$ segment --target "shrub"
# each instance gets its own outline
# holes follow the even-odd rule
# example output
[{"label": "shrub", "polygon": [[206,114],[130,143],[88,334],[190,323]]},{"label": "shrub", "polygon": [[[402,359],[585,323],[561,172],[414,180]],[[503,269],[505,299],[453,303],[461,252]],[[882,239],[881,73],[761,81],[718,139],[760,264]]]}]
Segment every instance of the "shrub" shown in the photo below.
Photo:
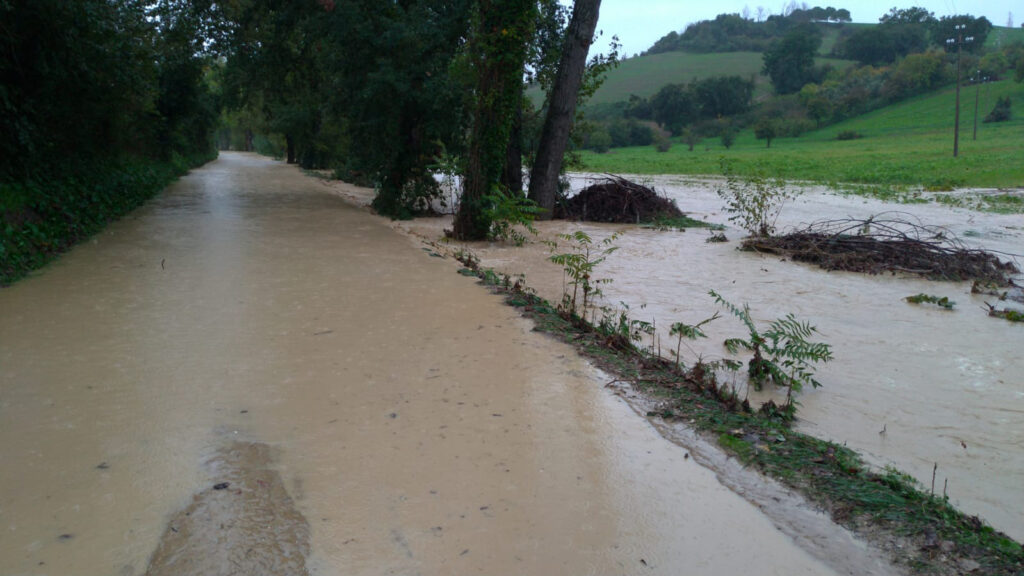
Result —
[{"label": "shrub", "polygon": [[723,173],[726,177],[726,187],[717,189],[717,193],[727,204],[726,211],[731,214],[729,220],[736,223],[752,235],[766,237],[772,235],[775,230],[775,222],[785,202],[795,196],[795,192],[786,189],[785,182],[777,178],[770,178],[760,169],[750,176],[738,176],[732,168],[732,164],[723,159],[721,165]]},{"label": "shrub", "polygon": [[859,139],[864,136],[858,132],[854,130],[845,130],[837,133],[836,139],[840,141],[845,141]]},{"label": "shrub", "polygon": [[671,149],[672,145],[671,141],[666,135],[659,133],[654,136],[654,141],[653,143],[657,151],[661,153],[667,152]]},{"label": "shrub", "polygon": [[1009,97],[999,98],[994,108],[984,119],[984,123],[1000,122],[1007,121],[1011,118],[1011,101]]},{"label": "shrub", "polygon": [[731,147],[735,142],[736,136],[736,132],[730,127],[723,129],[723,130],[720,136],[721,144],[727,149],[731,148]]}]

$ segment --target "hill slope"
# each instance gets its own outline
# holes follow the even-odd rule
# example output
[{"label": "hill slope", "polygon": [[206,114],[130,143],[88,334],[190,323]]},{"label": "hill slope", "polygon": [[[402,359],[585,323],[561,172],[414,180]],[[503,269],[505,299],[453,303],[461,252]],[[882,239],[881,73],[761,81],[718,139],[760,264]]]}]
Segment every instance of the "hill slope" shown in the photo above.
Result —
[{"label": "hill slope", "polygon": [[[839,182],[938,188],[963,187],[1024,187],[1024,84],[1002,81],[983,86],[980,91],[978,139],[972,140],[975,87],[965,87],[961,93],[960,158],[952,158],[955,90],[951,87],[899,103],[795,138],[774,140],[769,150],[747,130],[728,151],[716,140],[706,140],[690,153],[684,145],[676,145],[668,153],[658,153],[651,147],[615,149],[606,154],[582,153],[585,170],[597,172],[656,174],[721,174],[720,159],[725,158],[733,162],[738,173],[750,173],[760,167],[770,174],[790,179],[832,183]],[[1010,96],[1014,117],[1011,121],[986,125],[981,121],[1001,96]],[[860,140],[836,141],[836,135],[842,131],[854,131],[864,136]]]},{"label": "hill slope", "polygon": [[[683,52],[667,52],[632,58],[624,61],[615,69],[608,72],[605,82],[587,104],[596,106],[629,100],[631,94],[649,98],[665,85],[683,83],[715,76],[739,76],[744,78],[755,77],[755,98],[770,93],[771,86],[766,76],[761,75],[763,64],[762,54],[757,52],[735,52],[699,54]],[[818,64],[829,63],[839,68],[851,65],[850,61],[818,57]],[[540,104],[542,93],[538,87],[531,87],[526,93],[536,106]]]}]

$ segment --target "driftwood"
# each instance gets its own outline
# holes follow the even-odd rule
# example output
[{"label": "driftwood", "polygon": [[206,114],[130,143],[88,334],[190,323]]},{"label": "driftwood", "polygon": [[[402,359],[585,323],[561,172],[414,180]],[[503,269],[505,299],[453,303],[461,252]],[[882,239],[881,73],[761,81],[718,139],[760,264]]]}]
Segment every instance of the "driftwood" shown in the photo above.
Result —
[{"label": "driftwood", "polygon": [[672,201],[659,195],[652,189],[614,175],[606,175],[605,179],[584,189],[576,195],[559,204],[555,211],[554,218],[584,221],[612,223],[650,223],[662,219],[680,218],[684,215]]},{"label": "driftwood", "polygon": [[1020,271],[1011,261],[1002,261],[993,253],[967,247],[946,229],[925,225],[909,220],[909,215],[898,213],[887,213],[867,220],[847,219],[814,222],[803,229],[775,237],[754,237],[746,239],[742,245],[743,249],[780,255],[799,261],[816,264],[828,270],[841,270],[869,273],[900,272],[916,274],[932,279],[953,281],[974,280],[998,286],[1012,286],[1011,277]]}]

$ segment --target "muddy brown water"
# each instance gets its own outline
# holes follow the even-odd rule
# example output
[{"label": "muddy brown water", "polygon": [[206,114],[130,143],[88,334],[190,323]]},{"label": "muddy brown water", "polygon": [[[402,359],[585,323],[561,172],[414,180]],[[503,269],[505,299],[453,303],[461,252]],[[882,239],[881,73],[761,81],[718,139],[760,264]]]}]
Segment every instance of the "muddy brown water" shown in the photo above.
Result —
[{"label": "muddy brown water", "polygon": [[[826,526],[811,535],[787,508],[769,517],[724,486],[684,448],[668,442],[604,384],[608,379],[562,345],[539,334],[500,301],[378,219],[344,202],[291,167],[252,155],[223,154],[221,159],[188,175],[150,203],[33,276],[0,293],[0,574],[46,575],[293,573],[298,574],[594,574],[627,573],[772,574],[889,573],[842,531]],[[765,486],[735,470],[732,486]]]},{"label": "muddy brown water", "polygon": [[[822,340],[833,346],[835,360],[817,370],[823,386],[800,396],[799,429],[858,449],[875,467],[893,466],[914,476],[925,489],[940,493],[947,489],[951,501],[970,514],[976,514],[1019,541],[1024,541],[1024,336],[1024,326],[986,316],[986,301],[1020,309],[1016,303],[998,303],[990,296],[972,295],[970,282],[934,282],[915,277],[873,276],[825,270],[771,256],[736,251],[743,232],[731,226],[725,231],[730,243],[707,243],[706,230],[660,231],[624,226],[541,222],[539,239],[520,249],[497,243],[470,246],[484,265],[509,274],[525,273],[527,283],[553,302],[560,299],[565,281],[560,268],[546,261],[551,250],[539,241],[582,228],[599,241],[619,232],[618,248],[593,275],[613,281],[603,286],[603,305],[618,307],[625,302],[634,318],[658,324],[663,356],[677,345],[666,329],[674,322],[694,323],[710,316],[717,308],[707,293],[713,289],[735,304],[749,303],[754,320],[762,325],[791,312],[817,326]],[[1024,216],[990,214],[933,203],[904,205],[838,194],[822,188],[806,187],[800,197],[783,208],[778,224],[780,231],[822,219],[863,218],[895,211],[929,225],[945,227],[971,246],[1009,254],[1024,255]],[[719,224],[730,224],[714,180],[637,176],[671,198],[690,216]],[[721,343],[725,338],[746,336],[742,324],[727,316],[705,327],[710,338],[683,347],[683,359],[692,362],[699,356],[713,360],[727,355]],[[947,296],[957,303],[955,311],[909,304],[903,298],[920,293]],[[405,229],[426,239],[438,239],[444,219],[400,224]],[[592,181],[593,175],[575,175],[573,185],[577,190]],[[333,184],[353,200],[360,199],[355,191]],[[747,393],[742,377],[735,382],[741,394]],[[762,401],[769,396],[751,391],[751,397]],[[1024,258],[1017,257],[1017,266],[1024,269]]]}]

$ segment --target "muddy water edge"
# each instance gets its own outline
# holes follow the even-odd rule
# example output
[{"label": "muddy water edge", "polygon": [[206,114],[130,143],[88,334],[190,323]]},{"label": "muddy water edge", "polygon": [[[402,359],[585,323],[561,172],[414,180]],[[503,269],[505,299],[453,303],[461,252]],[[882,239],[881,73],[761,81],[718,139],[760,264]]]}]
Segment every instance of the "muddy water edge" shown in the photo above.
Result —
[{"label": "muddy water edge", "polygon": [[[190,174],[149,204],[31,277],[0,293],[0,574],[215,574],[242,570],[249,574],[521,573],[884,574],[892,571],[843,532],[828,524],[810,536],[780,528],[654,429],[604,386],[605,377],[563,345],[531,331],[530,324],[445,262],[419,249],[380,220],[352,207],[290,167],[249,154],[223,154],[220,160]],[[815,542],[842,542],[839,550]]]}]

